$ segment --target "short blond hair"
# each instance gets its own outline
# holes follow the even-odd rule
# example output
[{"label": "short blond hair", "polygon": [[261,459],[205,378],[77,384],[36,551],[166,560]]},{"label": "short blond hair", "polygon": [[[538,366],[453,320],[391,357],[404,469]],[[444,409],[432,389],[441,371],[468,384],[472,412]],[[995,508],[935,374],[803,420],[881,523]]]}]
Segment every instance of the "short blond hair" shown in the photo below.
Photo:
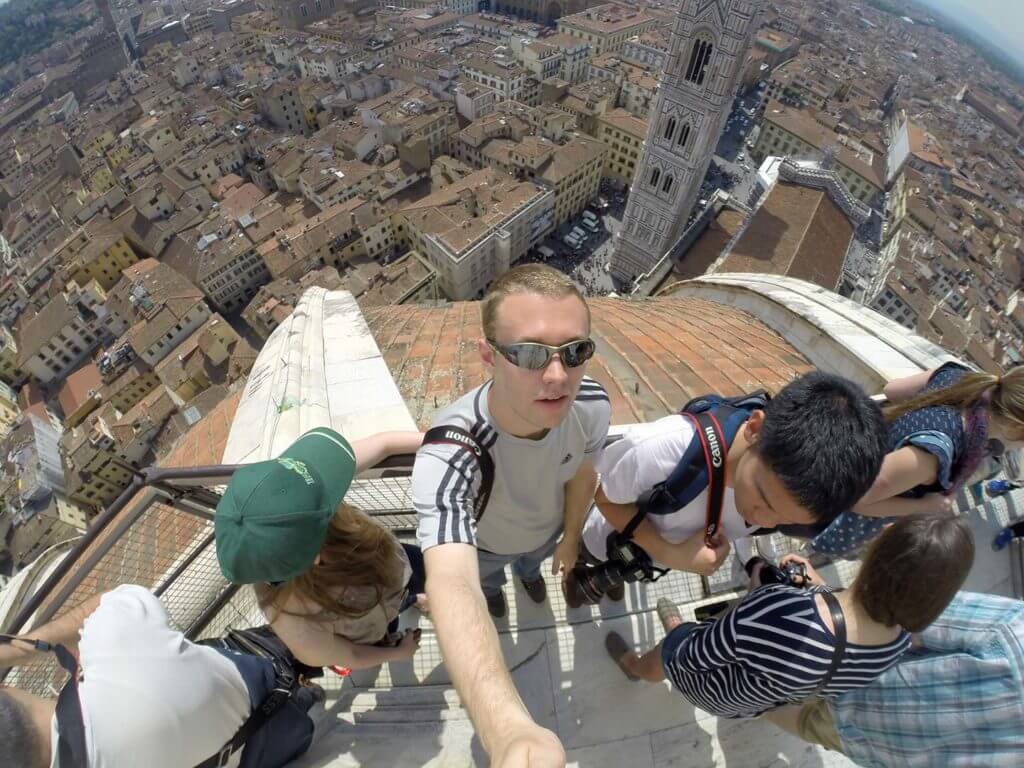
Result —
[{"label": "short blond hair", "polygon": [[588,305],[573,280],[563,273],[549,266],[541,264],[527,264],[514,267],[494,281],[488,289],[481,303],[481,316],[484,335],[486,339],[491,340],[495,338],[498,308],[505,297],[517,294],[531,294],[558,299],[573,296],[579,299],[586,309],[588,326],[590,321],[590,313]]}]

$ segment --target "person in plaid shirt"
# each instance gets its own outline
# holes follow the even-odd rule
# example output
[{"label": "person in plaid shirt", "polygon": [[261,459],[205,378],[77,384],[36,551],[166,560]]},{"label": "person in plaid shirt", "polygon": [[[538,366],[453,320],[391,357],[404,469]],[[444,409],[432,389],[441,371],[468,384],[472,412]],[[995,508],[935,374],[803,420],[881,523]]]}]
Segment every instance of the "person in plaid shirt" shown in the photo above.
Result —
[{"label": "person in plaid shirt", "polygon": [[809,742],[839,751],[857,763],[870,768],[978,768],[1007,768],[1024,764],[1024,602],[991,595],[960,592],[939,619],[916,637],[915,647],[899,663],[867,686],[841,695],[830,701],[818,699],[773,710],[764,717]]}]

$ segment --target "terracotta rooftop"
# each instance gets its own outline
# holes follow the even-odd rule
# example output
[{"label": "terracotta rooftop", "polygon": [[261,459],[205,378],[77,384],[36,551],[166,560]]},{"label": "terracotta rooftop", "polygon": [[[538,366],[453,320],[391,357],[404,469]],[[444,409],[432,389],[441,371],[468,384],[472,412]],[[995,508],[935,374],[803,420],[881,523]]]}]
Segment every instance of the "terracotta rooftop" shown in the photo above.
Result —
[{"label": "terracotta rooftop", "polygon": [[92,392],[97,391],[102,387],[103,382],[97,366],[89,362],[68,376],[58,394],[58,401],[65,417],[70,417],[78,411],[90,398]]},{"label": "terracotta rooftop", "polygon": [[704,232],[674,267],[674,274],[677,278],[690,279],[703,275],[718,258],[731,239],[741,229],[745,216],[741,213],[729,208],[724,208],[709,224]]},{"label": "terracotta rooftop", "polygon": [[838,285],[846,255],[854,233],[853,226],[824,190],[815,189],[779,180],[716,272],[750,272],[785,275],[811,281],[829,290],[835,290]]},{"label": "terracotta rooftop", "polygon": [[215,465],[221,462],[229,431],[243,391],[240,387],[194,425],[179,441],[175,447],[159,464],[165,467],[181,467]]},{"label": "terracotta rooftop", "polygon": [[[744,312],[702,300],[670,297],[637,301],[604,298],[590,300],[597,353],[587,372],[604,385],[612,401],[612,422],[618,424],[651,420],[679,409],[690,397],[712,391],[732,394],[763,387],[776,391],[797,374],[812,369],[807,360],[766,326]],[[414,419],[422,427],[428,427],[437,412],[488,377],[478,354],[475,341],[481,336],[478,303],[462,302],[440,307],[404,305],[365,309],[366,320]]]}]

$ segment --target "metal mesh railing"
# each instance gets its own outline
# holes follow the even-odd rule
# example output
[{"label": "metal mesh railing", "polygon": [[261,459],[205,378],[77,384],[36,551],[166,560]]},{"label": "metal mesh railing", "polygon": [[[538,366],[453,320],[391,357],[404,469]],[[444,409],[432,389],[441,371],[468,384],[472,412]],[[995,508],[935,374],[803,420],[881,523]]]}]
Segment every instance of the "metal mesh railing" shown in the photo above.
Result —
[{"label": "metal mesh railing", "polygon": [[[236,467],[222,466],[172,470],[151,468],[137,474],[131,486],[101,515],[3,629],[7,632],[31,635],[31,630],[58,616],[92,596],[128,584],[137,584],[156,592],[168,612],[170,625],[195,639],[220,635],[233,626],[250,626],[262,621],[252,588],[230,585],[221,574],[216,558],[213,533],[213,516],[222,488]],[[409,491],[412,456],[394,457],[364,477],[355,480],[346,498],[402,537],[416,528]],[[67,677],[50,657],[5,672],[4,683],[40,694],[55,693]]]}]

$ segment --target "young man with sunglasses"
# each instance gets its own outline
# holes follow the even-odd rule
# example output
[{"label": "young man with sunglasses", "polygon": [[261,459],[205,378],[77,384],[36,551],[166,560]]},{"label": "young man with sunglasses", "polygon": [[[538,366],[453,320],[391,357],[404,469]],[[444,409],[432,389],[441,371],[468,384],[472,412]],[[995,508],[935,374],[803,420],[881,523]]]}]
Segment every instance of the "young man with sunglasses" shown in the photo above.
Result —
[{"label": "young man with sunglasses", "polygon": [[417,454],[412,481],[412,497],[419,516],[419,540],[425,554],[428,596],[440,645],[452,679],[485,747],[497,768],[564,765],[565,755],[555,735],[535,724],[517,694],[503,660],[495,626],[488,616],[503,617],[507,610],[502,589],[509,563],[530,599],[540,604],[547,595],[540,564],[552,556],[552,574],[566,574],[576,561],[583,522],[591,506],[597,479],[594,465],[601,452],[609,427],[610,403],[601,385],[584,376],[585,365],[594,352],[588,306],[569,277],[543,265],[524,265],[509,271],[492,285],[482,303],[483,336],[478,350],[493,379],[468,393],[438,415],[434,425],[466,432],[493,460],[493,477],[486,483],[483,462],[456,439],[443,444],[427,441]]}]

